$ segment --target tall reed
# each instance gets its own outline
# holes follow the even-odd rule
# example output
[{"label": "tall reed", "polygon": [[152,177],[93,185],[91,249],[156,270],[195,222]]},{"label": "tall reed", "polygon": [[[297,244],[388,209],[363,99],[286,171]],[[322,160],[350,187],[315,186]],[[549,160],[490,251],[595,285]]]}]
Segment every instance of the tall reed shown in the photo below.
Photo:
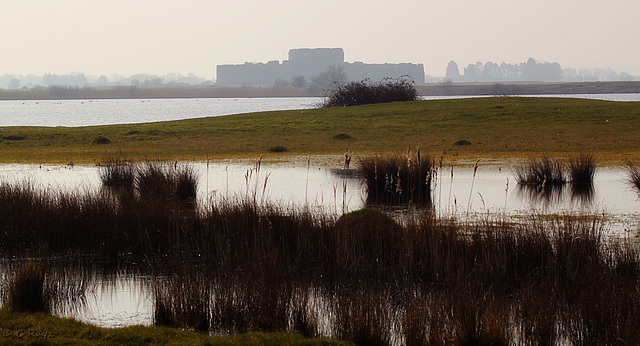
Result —
[{"label": "tall reed", "polygon": [[182,265],[178,268],[173,268],[172,273],[167,276],[161,276],[155,280],[153,285],[154,305],[154,324],[159,325],[183,328],[191,328],[200,331],[208,331],[211,327],[211,285],[210,281],[207,277],[191,268]]},{"label": "tall reed", "polygon": [[414,162],[412,161],[410,156],[406,158],[399,156],[392,156],[386,157],[378,156],[366,157],[359,160],[359,169],[363,176],[367,194],[367,202],[375,204],[400,204],[405,203],[428,204],[431,202],[431,182],[432,172],[434,167],[432,158],[425,155]]},{"label": "tall reed", "polygon": [[610,237],[601,220],[549,219],[533,215],[519,223],[491,216],[467,221],[438,219],[431,211],[400,224],[380,212],[369,209],[336,218],[298,209],[259,204],[251,196],[223,199],[186,212],[167,199],[149,199],[127,196],[117,199],[101,194],[40,191],[27,184],[14,186],[3,182],[0,186],[0,209],[6,212],[0,225],[0,250],[3,256],[34,254],[43,248],[55,255],[75,256],[108,261],[144,261],[154,268],[168,267],[169,273],[158,270],[156,297],[158,323],[219,331],[268,330],[302,330],[312,334],[335,336],[358,342],[393,343],[482,343],[524,340],[542,344],[562,342],[592,344],[630,343],[640,338],[640,254],[630,239]]}]

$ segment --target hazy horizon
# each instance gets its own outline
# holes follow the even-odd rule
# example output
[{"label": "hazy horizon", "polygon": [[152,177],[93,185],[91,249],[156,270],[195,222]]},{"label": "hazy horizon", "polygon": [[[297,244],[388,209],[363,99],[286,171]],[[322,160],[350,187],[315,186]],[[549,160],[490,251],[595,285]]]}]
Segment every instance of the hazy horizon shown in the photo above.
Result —
[{"label": "hazy horizon", "polygon": [[640,37],[640,2],[633,0],[538,1],[533,2],[499,0],[431,2],[407,0],[378,4],[356,0],[348,2],[333,0],[312,3],[289,0],[261,1],[152,1],[148,0],[99,2],[76,0],[42,1],[36,0],[2,1],[0,17],[4,29],[0,32],[0,74],[67,74],[74,71],[97,76],[145,74],[164,75],[169,73],[192,74],[214,80],[216,65],[286,60],[290,48],[344,48],[346,62],[360,61],[368,63],[423,63],[427,75],[444,76],[448,62],[454,59],[461,68],[479,61],[518,63],[532,57],[541,62],[557,62],[564,68],[610,68],[616,72],[640,76],[640,48],[636,43]]}]

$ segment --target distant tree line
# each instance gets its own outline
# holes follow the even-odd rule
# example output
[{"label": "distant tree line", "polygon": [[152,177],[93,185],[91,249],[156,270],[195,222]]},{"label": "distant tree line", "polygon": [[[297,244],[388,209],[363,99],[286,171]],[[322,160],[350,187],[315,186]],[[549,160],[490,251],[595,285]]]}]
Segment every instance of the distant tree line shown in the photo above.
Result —
[{"label": "distant tree line", "polygon": [[458,64],[454,61],[450,61],[446,70],[446,75],[442,83],[463,82],[502,82],[506,81],[561,82],[598,81],[631,81],[640,79],[624,72],[619,74],[609,69],[563,69],[559,63],[555,62],[538,62],[534,58],[530,58],[525,62],[513,64],[503,62],[499,64],[489,61],[484,63],[478,62],[464,67],[461,74]]},{"label": "distant tree line", "polygon": [[90,76],[86,76],[82,73],[74,72],[67,74],[44,74],[43,76],[29,75],[20,75],[8,74],[0,75],[0,89],[36,89],[52,87],[82,88],[89,87],[110,87],[133,86],[187,86],[210,85],[214,82],[191,74],[185,75],[172,73],[162,76],[147,74],[136,74],[126,77],[116,74],[109,77],[102,75],[98,77]]}]

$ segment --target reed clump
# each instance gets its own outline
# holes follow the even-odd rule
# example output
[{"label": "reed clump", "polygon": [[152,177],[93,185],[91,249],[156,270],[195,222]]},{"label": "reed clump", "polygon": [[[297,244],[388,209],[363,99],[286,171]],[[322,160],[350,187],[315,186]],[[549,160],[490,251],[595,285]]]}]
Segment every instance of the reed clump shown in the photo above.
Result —
[{"label": "reed clump", "polygon": [[47,269],[48,265],[46,261],[31,259],[20,263],[14,271],[5,277],[2,283],[2,299],[3,303],[15,311],[22,312],[51,312],[51,306],[52,293],[47,282]]},{"label": "reed clump", "polygon": [[211,327],[211,298],[212,294],[211,287],[209,280],[200,273],[194,271],[193,268],[186,268],[184,267],[179,270],[173,270],[171,274],[167,277],[160,277],[155,280],[153,288],[154,298],[154,324],[157,325],[193,329],[199,331],[208,331]]},{"label": "reed clump", "polygon": [[532,199],[541,199],[546,203],[552,201],[560,200],[566,183],[569,182],[571,190],[571,198],[579,201],[588,202],[593,198],[594,192],[594,179],[597,171],[597,167],[593,154],[589,153],[581,153],[576,156],[571,157],[564,161],[546,156],[539,159],[530,156],[528,163],[523,165],[519,165],[514,168],[515,177],[518,184],[518,188],[523,191]]},{"label": "reed clump", "polygon": [[107,187],[122,188],[130,189],[133,188],[135,173],[135,167],[130,161],[117,157],[115,158],[106,158],[99,166],[99,174],[102,184]]},{"label": "reed clump", "polygon": [[136,190],[142,197],[165,198],[170,198],[182,202],[194,203],[197,195],[198,177],[193,166],[186,164],[182,164],[158,161],[147,161],[137,167],[134,186]]},{"label": "reed clump", "polygon": [[593,185],[594,179],[596,172],[596,163],[593,154],[589,153],[581,153],[576,156],[571,158],[570,158],[567,164],[567,169],[569,178],[572,185]]},{"label": "reed clump", "polygon": [[419,95],[415,86],[415,82],[411,81],[405,77],[395,78],[386,78],[378,82],[373,82],[368,79],[340,84],[335,88],[329,91],[328,95],[320,105],[320,108],[339,107],[392,102],[405,101],[414,101],[419,99]]},{"label": "reed clump", "polygon": [[534,186],[543,186],[560,185],[564,184],[568,181],[573,185],[589,185],[593,184],[597,169],[594,156],[590,153],[581,153],[576,156],[570,157],[565,163],[559,159],[543,156],[539,159],[533,157],[529,157],[528,163],[524,165],[519,165],[515,167],[514,171],[518,184]]},{"label": "reed clump", "polygon": [[99,166],[99,175],[103,186],[117,189],[123,191],[130,191],[135,190],[140,197],[147,198],[168,198],[183,202],[194,203],[197,195],[198,176],[193,166],[184,163],[161,161],[146,161],[138,164],[134,164],[127,160],[118,157],[105,159]]},{"label": "reed clump", "polygon": [[364,183],[367,194],[367,202],[373,204],[402,204],[406,203],[427,204],[431,203],[431,187],[432,173],[434,166],[432,156],[421,157],[420,152],[417,150],[417,157],[413,158],[410,152],[406,157],[398,156],[375,156],[362,158],[359,162],[359,169],[364,178]]},{"label": "reed clump", "polygon": [[[149,264],[151,268],[167,268],[165,273],[158,269],[155,293],[156,323],[220,332],[252,330],[300,330],[310,334],[333,336],[362,343],[394,344],[399,343],[502,343],[525,339],[535,343],[613,344],[621,340],[628,343],[640,339],[640,252],[629,239],[609,237],[603,221],[566,218],[550,220],[534,215],[516,225],[496,216],[464,221],[439,219],[430,211],[399,224],[380,212],[368,209],[337,218],[302,209],[285,209],[259,203],[250,196],[224,199],[185,211],[166,198],[150,199],[126,195],[115,199],[107,194],[78,193],[72,194],[38,190],[27,184],[15,186],[0,183],[0,208],[7,211],[0,226],[0,252],[4,257],[37,253],[43,247],[53,254],[75,255],[116,262],[126,259]],[[397,165],[410,166],[405,159]]]},{"label": "reed clump", "polygon": [[636,190],[636,192],[640,194],[640,164],[635,163],[631,162],[627,162],[626,167],[628,175],[628,182],[630,186]]},{"label": "reed clump", "polygon": [[561,185],[566,183],[565,172],[564,166],[560,160],[548,157],[549,156],[544,156],[539,159],[530,156],[527,164],[515,166],[514,171],[517,183],[523,185],[528,185],[546,187],[556,185]]},{"label": "reed clump", "polygon": [[[402,228],[394,219],[377,209],[371,208],[366,208],[340,216],[335,225],[335,235],[339,247],[335,256],[339,266],[352,266],[360,264],[376,263],[382,269],[394,265],[398,249],[395,245],[401,243]],[[359,271],[359,268],[353,268],[352,271]]]}]

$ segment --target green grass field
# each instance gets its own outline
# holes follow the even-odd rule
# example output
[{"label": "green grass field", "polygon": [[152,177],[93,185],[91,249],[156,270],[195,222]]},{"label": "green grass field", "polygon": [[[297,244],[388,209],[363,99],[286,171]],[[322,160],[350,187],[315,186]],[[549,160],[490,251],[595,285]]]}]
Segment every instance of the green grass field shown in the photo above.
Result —
[{"label": "green grass field", "polygon": [[[349,107],[267,112],[166,122],[90,127],[0,127],[0,163],[90,163],[122,153],[129,159],[159,158],[197,160],[216,158],[297,155],[342,154],[347,147],[356,155],[406,152],[408,146],[439,156],[444,150],[449,158],[517,158],[544,153],[561,156],[568,153],[592,151],[599,162],[615,163],[640,157],[638,134],[640,127],[640,103],[573,99],[545,98],[490,97],[486,98],[407,102]],[[287,152],[270,153],[269,149],[278,146]]]},{"label": "green grass field", "polygon": [[248,333],[231,336],[225,336],[215,337],[175,328],[148,326],[135,326],[123,328],[102,328],[70,319],[58,317],[42,313],[30,314],[11,312],[7,309],[0,309],[0,345],[130,345],[276,345],[350,345],[349,343],[323,338],[306,338],[298,334],[288,333]]}]

